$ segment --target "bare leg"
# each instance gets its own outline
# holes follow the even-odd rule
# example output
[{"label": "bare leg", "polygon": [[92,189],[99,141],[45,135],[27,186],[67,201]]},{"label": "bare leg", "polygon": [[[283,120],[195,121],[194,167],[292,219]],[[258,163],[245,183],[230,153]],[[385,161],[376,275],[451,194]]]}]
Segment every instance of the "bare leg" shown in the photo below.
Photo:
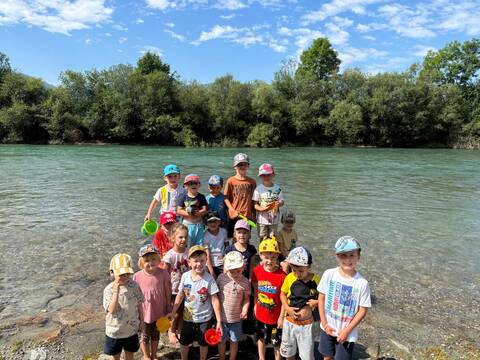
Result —
[{"label": "bare leg", "polygon": [[201,346],[199,347],[200,351],[200,360],[207,360],[208,352],[208,346]]},{"label": "bare leg", "polygon": [[133,352],[125,351],[124,350],[125,356],[125,360],[133,360],[134,358],[134,354]]},{"label": "bare leg", "polygon": [[280,349],[279,347],[274,347],[274,352],[275,360],[281,360]]},{"label": "bare leg", "polygon": [[265,360],[266,349],[266,345],[263,339],[261,339],[257,341],[258,349],[259,360]]},{"label": "bare leg", "polygon": [[188,360],[189,348],[189,346],[183,345],[180,346],[181,354],[181,360]]},{"label": "bare leg", "polygon": [[232,342],[231,340],[230,345],[230,355],[229,360],[236,360],[237,355],[238,351],[239,343],[237,342]]},{"label": "bare leg", "polygon": [[121,356],[121,351],[119,354],[113,355],[112,356],[112,360],[120,360]]},{"label": "bare leg", "polygon": [[151,360],[150,355],[150,342],[145,342],[141,341],[140,343],[140,347],[142,352],[144,356],[144,360]]},{"label": "bare leg", "polygon": [[157,359],[157,353],[159,341],[157,340],[153,341],[153,339],[150,343],[150,356],[152,360],[155,359]]},{"label": "bare leg", "polygon": [[226,344],[226,342],[221,342],[218,344],[219,360],[225,360]]}]

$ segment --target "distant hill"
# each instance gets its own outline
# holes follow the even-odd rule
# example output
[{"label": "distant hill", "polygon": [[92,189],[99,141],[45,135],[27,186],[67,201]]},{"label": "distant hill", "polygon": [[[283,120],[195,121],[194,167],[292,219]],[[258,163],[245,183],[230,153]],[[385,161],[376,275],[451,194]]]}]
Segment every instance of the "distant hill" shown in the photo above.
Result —
[{"label": "distant hill", "polygon": [[17,73],[27,78],[38,78],[43,81],[42,82],[46,89],[52,89],[56,87],[56,86],[46,82],[42,79],[38,77],[34,76],[32,76],[19,72]]}]

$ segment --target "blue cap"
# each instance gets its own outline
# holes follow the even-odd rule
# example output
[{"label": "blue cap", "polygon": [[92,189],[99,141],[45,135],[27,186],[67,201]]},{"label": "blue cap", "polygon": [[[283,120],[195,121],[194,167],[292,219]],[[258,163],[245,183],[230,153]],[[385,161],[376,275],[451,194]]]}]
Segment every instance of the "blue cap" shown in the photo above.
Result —
[{"label": "blue cap", "polygon": [[221,176],[217,175],[213,175],[209,178],[208,183],[210,185],[216,186],[219,185],[223,186],[223,178]]},{"label": "blue cap", "polygon": [[339,238],[335,244],[335,253],[338,254],[349,252],[362,249],[361,248],[359,242],[354,238],[351,236],[341,236],[343,237]]},{"label": "blue cap", "polygon": [[166,166],[163,171],[164,176],[168,176],[168,175],[177,173],[180,174],[180,169],[177,165],[171,164],[170,164]]}]

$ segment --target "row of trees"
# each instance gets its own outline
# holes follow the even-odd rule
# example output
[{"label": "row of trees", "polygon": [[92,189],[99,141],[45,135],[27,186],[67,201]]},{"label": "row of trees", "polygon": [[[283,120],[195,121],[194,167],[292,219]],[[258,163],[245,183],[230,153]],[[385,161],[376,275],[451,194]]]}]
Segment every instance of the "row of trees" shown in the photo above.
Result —
[{"label": "row of trees", "polygon": [[136,65],[117,65],[105,70],[78,72],[67,70],[60,75],[60,86],[49,88],[39,79],[27,77],[11,69],[8,57],[0,52],[0,143],[69,143],[89,141],[195,146],[230,146],[245,145],[263,147],[287,144],[344,145],[367,145],[395,147],[432,146],[478,146],[480,137],[480,39],[473,39],[463,43],[453,42],[437,52],[429,52],[422,64],[414,64],[406,72],[369,75],[355,69],[339,73],[340,60],[327,38],[318,38],[302,55],[299,63],[287,62],[275,75],[272,83],[257,81],[243,83],[228,75],[218,78],[212,83],[184,82],[155,54],[147,53],[139,59]]}]

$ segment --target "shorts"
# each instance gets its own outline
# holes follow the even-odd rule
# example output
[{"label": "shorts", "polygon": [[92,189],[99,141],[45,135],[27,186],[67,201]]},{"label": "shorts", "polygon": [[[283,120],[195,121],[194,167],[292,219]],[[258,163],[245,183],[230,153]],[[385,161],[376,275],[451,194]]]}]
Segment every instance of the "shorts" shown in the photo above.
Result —
[{"label": "shorts", "polygon": [[223,323],[222,321],[222,332],[223,330],[222,342],[226,342],[228,340],[232,342],[239,342],[241,338],[243,333],[242,330],[242,321],[238,321],[240,322],[230,323]]},{"label": "shorts", "polygon": [[336,337],[331,336],[326,334],[322,329],[320,335],[320,340],[319,351],[325,356],[333,358],[336,360],[349,360],[353,359],[353,351],[355,343],[353,342],[345,342],[341,344],[336,341]]},{"label": "shorts", "polygon": [[134,353],[139,350],[139,342],[138,333],[126,338],[112,338],[106,335],[104,345],[104,353],[107,355],[116,355],[122,352],[122,349],[126,351]]},{"label": "shorts", "polygon": [[195,245],[203,245],[204,239],[205,227],[202,221],[201,223],[190,224],[186,224],[186,225],[188,229],[188,246],[189,248]]},{"label": "shorts", "polygon": [[228,219],[227,230],[227,234],[228,238],[233,238],[234,231],[234,227],[237,221],[241,219],[238,217],[233,219]]},{"label": "shorts", "polygon": [[297,325],[285,319],[283,323],[282,339],[280,349],[280,354],[284,357],[294,357],[298,351],[301,360],[314,360],[314,346],[313,323],[305,325]]},{"label": "shorts", "polygon": [[276,232],[277,228],[277,224],[268,225],[262,224],[257,224],[257,229],[260,241],[261,239],[265,237],[269,237],[273,235],[274,236]]},{"label": "shorts", "polygon": [[148,343],[151,341],[158,341],[160,336],[159,332],[156,325],[156,321],[152,323],[144,323],[144,332],[141,333],[140,340],[143,343]]},{"label": "shorts", "polygon": [[281,342],[282,334],[282,329],[277,329],[277,324],[266,324],[256,319],[255,328],[255,337],[256,341],[264,340],[265,344],[271,343],[275,347],[279,347]]},{"label": "shorts", "polygon": [[212,322],[211,320],[204,322],[200,323],[196,323],[189,321],[184,320],[180,335],[179,341],[181,345],[187,346],[191,345],[194,341],[198,342],[199,346],[209,346],[205,339],[204,335],[207,330],[212,327]]}]

